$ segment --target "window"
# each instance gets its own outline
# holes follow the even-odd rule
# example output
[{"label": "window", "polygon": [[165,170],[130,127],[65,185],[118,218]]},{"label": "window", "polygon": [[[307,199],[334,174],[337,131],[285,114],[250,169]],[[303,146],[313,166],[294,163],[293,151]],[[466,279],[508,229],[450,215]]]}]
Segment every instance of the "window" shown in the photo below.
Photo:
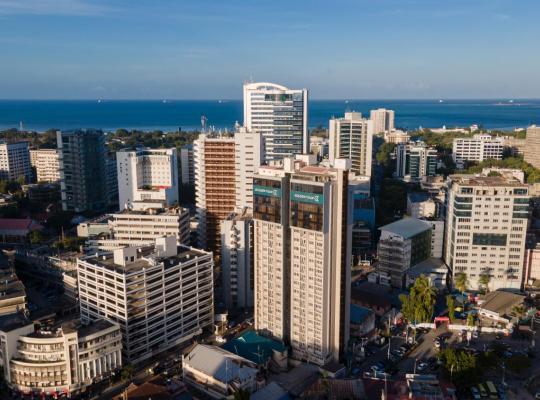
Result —
[{"label": "window", "polygon": [[505,246],[507,239],[507,234],[485,234],[473,233],[473,245],[478,245],[501,246]]}]

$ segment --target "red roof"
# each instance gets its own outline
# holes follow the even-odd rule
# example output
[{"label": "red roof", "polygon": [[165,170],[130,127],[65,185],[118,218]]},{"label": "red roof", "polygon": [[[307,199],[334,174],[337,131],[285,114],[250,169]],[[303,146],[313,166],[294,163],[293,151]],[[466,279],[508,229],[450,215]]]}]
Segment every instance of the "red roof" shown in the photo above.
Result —
[{"label": "red roof", "polygon": [[31,219],[24,219],[4,218],[0,218],[0,230],[26,230],[30,231],[43,228],[42,226],[35,222]]}]

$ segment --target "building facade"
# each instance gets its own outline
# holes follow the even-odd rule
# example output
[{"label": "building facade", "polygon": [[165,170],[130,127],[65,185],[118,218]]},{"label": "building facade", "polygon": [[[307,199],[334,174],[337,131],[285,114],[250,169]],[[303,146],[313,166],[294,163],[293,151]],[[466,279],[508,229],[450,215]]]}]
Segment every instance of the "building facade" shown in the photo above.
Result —
[{"label": "building facade", "polygon": [[86,323],[103,317],[119,324],[122,333],[123,357],[132,364],[156,355],[172,347],[185,342],[202,333],[203,329],[211,327],[213,323],[213,263],[211,253],[178,245],[174,236],[156,239],[155,245],[140,247],[128,247],[117,249],[112,252],[81,257],[77,262],[81,320]]},{"label": "building facade", "polygon": [[37,182],[56,182],[60,180],[60,174],[59,155],[57,149],[38,149],[36,150],[30,150],[30,158],[32,167],[35,168]]},{"label": "building facade", "polygon": [[529,187],[516,179],[497,176],[488,177],[469,175],[452,175],[450,179],[447,203],[445,261],[455,277],[458,273],[466,273],[471,289],[480,288],[479,279],[481,275],[489,275],[490,279],[489,290],[504,289],[520,289],[522,284],[523,264],[529,213]]},{"label": "building facade", "polygon": [[103,211],[107,206],[108,195],[105,138],[102,130],[92,130],[88,129],[65,132],[57,131],[57,138],[59,158],[62,207],[64,211],[82,212],[87,211]]},{"label": "building facade", "polygon": [[281,85],[265,82],[245,83],[243,87],[244,121],[244,126],[252,132],[260,132],[264,137],[265,161],[276,160],[295,154],[307,154],[309,150],[308,123],[308,92],[305,88],[300,90],[290,89]]},{"label": "building facade", "polygon": [[362,119],[361,114],[356,112],[346,112],[343,118],[335,118],[330,120],[329,125],[329,159],[331,164],[336,159],[342,159],[346,158],[351,160],[351,172],[356,175],[365,176],[371,176],[373,144],[373,121]]},{"label": "building facade", "polygon": [[253,206],[253,176],[259,167],[263,163],[264,151],[264,142],[261,134],[257,132],[251,132],[242,127],[237,129],[234,135],[235,151],[235,192],[236,198],[235,207],[237,211],[242,210],[247,207],[251,209]]},{"label": "building facade", "polygon": [[395,114],[393,110],[389,110],[382,108],[370,111],[370,120],[373,121],[373,133],[378,134],[387,132],[391,132],[395,129],[394,122]]},{"label": "building facade", "polygon": [[463,166],[464,162],[467,161],[481,162],[488,159],[502,159],[504,148],[504,143],[503,139],[496,138],[483,134],[477,134],[470,138],[455,138],[453,142],[453,147],[452,156],[455,163],[459,166]]},{"label": "building facade", "polygon": [[196,204],[196,210],[198,223],[197,234],[198,247],[212,250],[216,256],[220,254],[221,238],[221,222],[227,218],[235,209],[236,203],[236,180],[235,139],[231,137],[201,134],[194,144],[195,172]]},{"label": "building facade", "polygon": [[432,176],[436,175],[437,163],[437,151],[435,148],[429,147],[423,142],[412,142],[408,143],[399,143],[396,147],[396,176],[406,180],[419,180],[426,176]]},{"label": "building facade", "polygon": [[195,185],[195,170],[194,163],[193,144],[185,144],[180,150],[180,154],[181,182],[184,185]]},{"label": "building facade", "polygon": [[398,288],[403,288],[406,284],[406,275],[408,270],[431,256],[432,234],[432,227],[428,222],[413,218],[405,218],[396,222],[384,226],[380,228],[381,234],[378,244],[377,252],[379,261],[378,266],[379,271],[388,274],[390,277],[391,285]]},{"label": "building facade", "polygon": [[147,203],[161,202],[165,207],[177,204],[179,195],[177,153],[176,148],[166,149],[151,149],[145,148],[134,150],[122,150],[117,153],[117,162],[119,203],[120,209],[129,208],[145,208]]},{"label": "building facade", "polygon": [[535,168],[540,169],[540,126],[533,125],[529,127],[528,126],[525,141],[524,156],[524,160],[530,164]]},{"label": "building facade", "polygon": [[15,326],[0,329],[0,345],[2,349],[2,363],[5,381],[12,390],[23,395],[32,394],[36,396],[69,396],[79,393],[86,387],[109,376],[113,371],[122,366],[121,350],[122,346],[120,329],[118,325],[101,319],[89,324],[81,324],[77,321],[70,321],[52,329],[35,329],[34,324],[29,321]]},{"label": "building facade", "polygon": [[311,157],[302,156],[295,161],[287,158],[282,170],[261,167],[254,180],[255,256],[255,328],[265,331],[278,338],[290,341],[294,358],[320,365],[340,359],[348,341],[350,317],[350,265],[351,261],[352,205],[349,199],[347,160],[336,160],[336,168],[313,166]]},{"label": "building facade", "polygon": [[26,183],[30,183],[32,180],[32,172],[31,165],[28,142],[13,142],[15,143],[0,142],[0,179],[7,180],[16,180],[22,177]]},{"label": "building facade", "polygon": [[252,215],[245,211],[239,214],[234,213],[221,223],[221,249],[222,285],[224,302],[228,310],[241,309],[253,308],[253,222]]}]

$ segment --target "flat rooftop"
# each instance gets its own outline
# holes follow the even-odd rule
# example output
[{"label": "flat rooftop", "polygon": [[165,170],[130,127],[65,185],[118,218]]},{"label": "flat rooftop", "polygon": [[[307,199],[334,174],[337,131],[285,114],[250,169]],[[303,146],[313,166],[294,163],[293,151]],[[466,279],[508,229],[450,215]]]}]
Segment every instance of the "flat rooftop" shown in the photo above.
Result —
[{"label": "flat rooftop", "polygon": [[522,183],[517,179],[512,177],[498,176],[491,176],[469,175],[464,175],[459,174],[455,175],[450,175],[451,182],[457,183],[461,185],[476,186],[507,186],[524,187],[528,187],[528,185]]},{"label": "flat rooftop", "polygon": [[[129,215],[161,215],[161,216],[165,215],[169,215],[173,216],[176,215],[180,215],[185,212],[187,212],[187,209],[180,207],[171,207],[165,208],[158,207],[154,208],[149,208],[142,210],[137,210],[125,209],[110,215],[114,216],[113,217]],[[164,202],[161,200],[155,200],[156,205],[162,204]],[[145,200],[144,203],[151,203],[151,201]]]},{"label": "flat rooftop", "polygon": [[411,238],[427,230],[431,230],[432,226],[427,222],[419,219],[413,218],[404,218],[393,223],[378,228],[382,231],[390,232],[396,235],[401,236],[407,239]]}]

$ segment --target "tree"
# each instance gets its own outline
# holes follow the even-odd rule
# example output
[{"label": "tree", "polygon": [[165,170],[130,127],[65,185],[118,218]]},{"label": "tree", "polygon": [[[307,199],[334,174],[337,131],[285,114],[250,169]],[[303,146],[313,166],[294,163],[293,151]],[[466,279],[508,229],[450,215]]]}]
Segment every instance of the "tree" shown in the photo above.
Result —
[{"label": "tree", "polygon": [[40,230],[35,230],[31,232],[30,231],[29,237],[30,243],[33,244],[39,244],[43,241],[44,237]]},{"label": "tree", "polygon": [[455,275],[454,287],[460,291],[462,299],[461,298],[462,304],[463,309],[464,307],[464,294],[468,287],[468,278],[466,274],[462,272],[459,273]]},{"label": "tree", "polygon": [[121,372],[121,378],[124,380],[131,380],[133,377],[135,373],[135,369],[132,364],[128,364],[124,366],[123,365]]},{"label": "tree", "polygon": [[462,349],[447,348],[440,352],[439,357],[442,362],[445,375],[457,386],[469,386],[478,382],[481,378],[482,370],[478,366],[478,361],[474,354],[461,350]]},{"label": "tree", "polygon": [[436,289],[431,284],[428,278],[421,274],[415,281],[414,285],[410,289],[409,295],[400,295],[400,300],[402,304],[401,310],[405,318],[410,322],[417,323],[428,322],[432,319],[434,311],[434,307],[436,300]]},{"label": "tree", "polygon": [[448,316],[450,320],[451,323],[453,323],[455,319],[455,304],[454,297],[451,295],[447,295],[446,298],[446,302],[448,310]]},{"label": "tree", "polygon": [[525,315],[526,311],[525,307],[522,305],[517,305],[512,308],[512,313],[519,319],[520,319]]},{"label": "tree", "polygon": [[250,392],[248,390],[239,388],[237,391],[234,392],[234,400],[249,400],[250,396]]},{"label": "tree", "polygon": [[479,284],[483,287],[486,292],[489,292],[489,285],[491,277],[489,274],[481,274],[479,278]]},{"label": "tree", "polygon": [[474,326],[474,318],[473,314],[469,312],[467,316],[467,326],[471,327]]}]

